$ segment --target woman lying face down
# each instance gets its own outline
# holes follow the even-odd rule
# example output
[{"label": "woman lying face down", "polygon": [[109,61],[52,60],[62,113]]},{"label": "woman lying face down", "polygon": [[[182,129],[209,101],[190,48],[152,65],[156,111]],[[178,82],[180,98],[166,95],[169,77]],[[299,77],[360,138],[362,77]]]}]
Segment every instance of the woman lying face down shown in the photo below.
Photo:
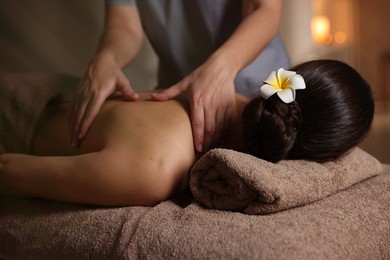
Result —
[{"label": "woman lying face down", "polygon": [[[37,126],[31,147],[31,154],[0,154],[0,194],[8,196],[29,196],[67,202],[109,206],[154,205],[186,189],[188,172],[196,159],[189,116],[189,106],[184,98],[163,102],[148,101],[146,92],[142,101],[130,102],[114,99],[106,101],[80,149],[71,148],[68,138],[68,126],[69,104],[65,103],[48,105]],[[374,104],[370,87],[354,69],[342,62],[330,60],[318,60],[301,64],[288,71],[281,70],[271,73],[261,87],[259,96],[251,101],[237,94],[234,119],[224,139],[224,147],[248,153],[263,159],[274,162],[284,159],[305,159],[323,162],[335,159],[347,152],[364,138],[371,125],[374,109]]]}]

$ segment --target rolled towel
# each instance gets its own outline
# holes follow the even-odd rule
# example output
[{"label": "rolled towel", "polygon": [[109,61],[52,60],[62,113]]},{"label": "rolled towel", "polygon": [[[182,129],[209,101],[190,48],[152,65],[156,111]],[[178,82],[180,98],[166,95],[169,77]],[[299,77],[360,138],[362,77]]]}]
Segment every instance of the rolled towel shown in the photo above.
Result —
[{"label": "rolled towel", "polygon": [[240,211],[247,214],[267,214],[309,204],[346,189],[353,185],[383,172],[383,166],[377,159],[361,149],[356,147],[348,154],[334,161],[324,163],[302,160],[284,160],[274,164],[247,154],[231,150],[218,148],[208,152],[197,161],[191,170],[190,179],[190,188],[195,199],[208,208],[235,211]]}]

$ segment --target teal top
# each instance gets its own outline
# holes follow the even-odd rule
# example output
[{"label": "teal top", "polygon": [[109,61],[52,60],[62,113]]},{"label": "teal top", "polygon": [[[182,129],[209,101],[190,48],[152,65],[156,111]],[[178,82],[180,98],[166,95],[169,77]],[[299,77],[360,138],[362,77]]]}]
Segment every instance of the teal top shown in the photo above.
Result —
[{"label": "teal top", "polygon": [[[144,30],[159,59],[158,87],[166,88],[176,83],[203,63],[233,32],[242,20],[241,2],[236,0],[111,0],[105,0],[106,4],[136,4],[139,12]],[[250,64],[239,73],[235,80],[235,87],[237,92],[251,98],[258,94],[259,87],[270,72],[279,68],[289,69],[290,61],[280,35],[278,33],[263,52]]]}]

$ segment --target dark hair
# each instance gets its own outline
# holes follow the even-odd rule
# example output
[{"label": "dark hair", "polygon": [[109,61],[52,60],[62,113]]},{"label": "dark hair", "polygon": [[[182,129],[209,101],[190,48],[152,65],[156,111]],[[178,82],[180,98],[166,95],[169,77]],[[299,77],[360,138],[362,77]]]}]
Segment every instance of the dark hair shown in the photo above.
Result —
[{"label": "dark hair", "polygon": [[334,60],[316,60],[303,63],[290,69],[305,78],[306,89],[297,91],[295,101],[288,104],[282,102],[276,94],[266,100],[259,96],[250,101],[244,109],[242,117],[243,123],[244,142],[248,153],[263,159],[274,162],[284,159],[305,159],[324,162],[338,158],[360,142],[364,138],[371,126],[374,112],[374,102],[370,86],[355,69],[343,62]]}]

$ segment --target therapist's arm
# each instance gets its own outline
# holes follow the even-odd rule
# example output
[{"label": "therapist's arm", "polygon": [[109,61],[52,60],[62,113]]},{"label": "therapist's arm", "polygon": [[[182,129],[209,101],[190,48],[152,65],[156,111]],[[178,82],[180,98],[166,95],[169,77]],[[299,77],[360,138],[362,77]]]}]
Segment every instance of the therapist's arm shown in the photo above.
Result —
[{"label": "therapist's arm", "polygon": [[121,92],[122,96],[128,100],[136,100],[140,97],[134,92],[130,83],[122,71],[122,69],[131,62],[140,50],[144,36],[137,8],[133,5],[106,5],[106,11],[105,28],[99,43],[97,51],[89,64],[88,68],[82,80],[78,91],[73,100],[73,106],[70,118],[70,134],[72,146],[78,146],[87,133],[90,127],[106,98],[116,91]]},{"label": "therapist's arm", "polygon": [[253,61],[266,47],[277,33],[280,21],[282,10],[283,0],[243,0],[243,11],[244,19],[228,40],[207,59],[207,61],[183,79],[183,80],[166,90],[152,96],[156,100],[166,100],[180,94],[184,94],[188,97],[191,107],[191,116],[194,139],[194,144],[197,151],[202,152],[206,151],[220,140],[224,131],[228,128],[233,114],[235,102],[234,93],[234,80],[239,72]]},{"label": "therapist's arm", "polygon": [[276,34],[278,30],[281,18],[283,4],[283,0],[243,0],[243,13],[244,19],[232,35],[214,54],[214,55],[222,57],[230,62],[233,67],[233,71],[236,74],[252,62],[265,48],[270,42]]},{"label": "therapist's arm", "polygon": [[137,9],[134,5],[106,5],[105,29],[99,43],[96,56],[104,55],[109,57],[114,60],[121,69],[130,63],[140,50],[144,37],[140,19]]}]

